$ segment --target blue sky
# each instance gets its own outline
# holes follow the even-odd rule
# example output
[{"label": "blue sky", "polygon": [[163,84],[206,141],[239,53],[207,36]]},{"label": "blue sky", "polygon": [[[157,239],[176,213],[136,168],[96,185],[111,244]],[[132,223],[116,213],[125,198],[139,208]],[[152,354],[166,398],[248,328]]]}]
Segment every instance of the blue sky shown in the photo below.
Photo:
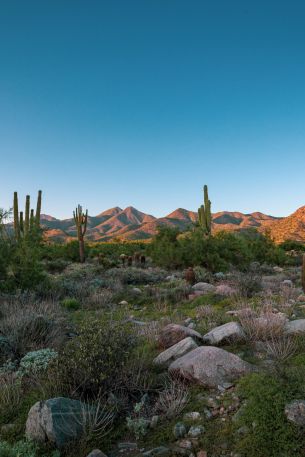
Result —
[{"label": "blue sky", "polygon": [[305,203],[305,6],[304,0],[274,1],[206,0],[43,0],[2,0],[0,6],[0,207],[10,207],[14,189],[23,197],[27,192],[36,197],[37,189],[44,191],[43,211],[58,217],[70,217],[76,203],[84,204],[92,215],[112,206],[132,206],[158,216],[167,214],[179,206],[195,210],[201,202],[203,184],[208,184],[214,211],[224,210],[261,211],[276,215],[286,215]]}]

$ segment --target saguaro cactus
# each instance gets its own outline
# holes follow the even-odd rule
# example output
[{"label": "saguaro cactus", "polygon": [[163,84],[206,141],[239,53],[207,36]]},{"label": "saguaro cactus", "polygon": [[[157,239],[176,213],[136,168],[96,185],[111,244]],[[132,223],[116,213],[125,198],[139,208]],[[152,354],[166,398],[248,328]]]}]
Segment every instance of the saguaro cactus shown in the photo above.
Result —
[{"label": "saguaro cactus", "polygon": [[305,254],[303,254],[303,258],[302,271],[302,285],[303,291],[305,294]]},{"label": "saguaro cactus", "polygon": [[40,225],[41,205],[42,195],[42,191],[39,191],[38,194],[36,216],[33,209],[30,209],[30,197],[28,194],[26,197],[25,210],[24,214],[23,211],[19,212],[18,205],[18,196],[17,192],[14,192],[13,210],[14,218],[14,227],[15,237],[18,242],[22,236],[27,237],[33,233],[34,226],[39,229]]},{"label": "saguaro cactus", "polygon": [[87,228],[88,211],[87,209],[85,215],[82,210],[82,207],[83,206],[79,205],[73,213],[75,224],[76,224],[78,240],[79,242],[79,247],[80,261],[82,264],[85,260],[85,247],[84,238]]},{"label": "saguaro cactus", "polygon": [[14,218],[14,228],[15,238],[18,240],[20,237],[20,232],[19,219],[18,200],[18,196],[17,192],[14,192],[13,210]]},{"label": "saguaro cactus", "polygon": [[40,190],[39,189],[38,194],[36,210],[35,221],[36,219],[36,226],[39,227],[40,225],[41,210],[42,198],[42,191]]},{"label": "saguaro cactus", "polygon": [[207,236],[211,235],[211,228],[212,224],[211,219],[212,221],[211,212],[211,201],[209,200],[208,193],[208,188],[206,184],[203,189],[204,191],[204,203],[198,210],[198,218],[200,227],[202,228],[204,232]]}]

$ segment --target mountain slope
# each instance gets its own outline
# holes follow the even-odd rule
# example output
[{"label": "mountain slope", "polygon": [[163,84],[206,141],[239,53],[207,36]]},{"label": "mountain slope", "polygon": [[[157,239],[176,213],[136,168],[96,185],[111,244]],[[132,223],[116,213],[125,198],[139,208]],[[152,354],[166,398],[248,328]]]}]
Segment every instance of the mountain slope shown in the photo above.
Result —
[{"label": "mountain slope", "polygon": [[299,207],[299,209],[289,216],[275,222],[269,226],[270,235],[274,241],[278,243],[282,242],[286,240],[294,240],[298,241],[305,242],[305,206]]},{"label": "mountain slope", "polygon": [[[143,240],[152,238],[160,225],[164,225],[177,228],[182,231],[189,229],[198,218],[197,213],[183,208],[179,208],[166,216],[158,219],[151,215],[146,214],[131,206],[123,210],[118,207],[111,208],[102,212],[96,216],[88,216],[88,227],[86,236],[88,240],[97,241],[108,241],[114,238],[119,238],[129,240]],[[252,227],[263,230],[281,219],[258,212],[249,214],[245,214],[238,212],[232,212],[224,211],[213,214],[213,219],[212,228],[214,232],[225,230],[233,231],[246,229]],[[62,220],[46,215],[41,216],[42,225],[46,228],[46,236],[51,239],[63,241],[70,239],[76,236],[76,229],[73,218]]]}]

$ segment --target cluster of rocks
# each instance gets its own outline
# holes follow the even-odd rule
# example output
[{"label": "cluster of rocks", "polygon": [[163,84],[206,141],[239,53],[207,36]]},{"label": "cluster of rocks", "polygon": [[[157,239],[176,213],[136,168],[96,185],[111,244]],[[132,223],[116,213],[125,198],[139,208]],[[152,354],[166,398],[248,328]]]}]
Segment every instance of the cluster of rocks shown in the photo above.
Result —
[{"label": "cluster of rocks", "polygon": [[[232,339],[244,337],[243,331],[239,324],[235,322],[230,322],[214,329],[210,332],[203,336],[196,331],[187,327],[175,324],[170,324],[163,328],[159,337],[159,344],[166,349],[155,358],[154,363],[168,368],[169,372],[189,381],[208,387],[214,388],[220,386],[225,385],[254,370],[253,366],[246,362],[236,355],[210,344],[219,344]],[[203,346],[205,343],[210,345]]]}]

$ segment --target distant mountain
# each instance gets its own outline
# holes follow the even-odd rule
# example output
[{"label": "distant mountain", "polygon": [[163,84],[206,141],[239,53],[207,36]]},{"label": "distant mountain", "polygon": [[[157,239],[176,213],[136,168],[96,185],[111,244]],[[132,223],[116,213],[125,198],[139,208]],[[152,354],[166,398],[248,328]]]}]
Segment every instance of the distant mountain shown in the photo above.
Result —
[{"label": "distant mountain", "polygon": [[270,234],[273,240],[278,243],[282,242],[286,240],[294,240],[298,241],[305,242],[305,206],[299,207],[299,209],[289,216],[281,219],[271,224],[269,228]]},{"label": "distant mountain", "polygon": [[[124,209],[117,207],[106,210],[95,216],[89,216],[88,219],[87,239],[94,241],[109,241],[115,238],[130,240],[144,240],[151,239],[156,233],[159,226],[166,226],[175,227],[181,230],[186,230],[191,227],[198,217],[196,212],[191,211],[181,208],[179,208],[166,216],[161,218],[156,218],[153,216],[142,212],[131,206]],[[284,219],[272,217],[259,212],[245,214],[238,212],[232,212],[224,211],[213,214],[212,230],[215,232],[222,230],[243,230],[252,227],[254,227],[262,231],[276,223],[281,223]],[[76,236],[76,229],[73,218],[60,220],[48,215],[41,215],[41,222],[46,230],[46,236],[50,239],[61,241],[70,240]]]}]

